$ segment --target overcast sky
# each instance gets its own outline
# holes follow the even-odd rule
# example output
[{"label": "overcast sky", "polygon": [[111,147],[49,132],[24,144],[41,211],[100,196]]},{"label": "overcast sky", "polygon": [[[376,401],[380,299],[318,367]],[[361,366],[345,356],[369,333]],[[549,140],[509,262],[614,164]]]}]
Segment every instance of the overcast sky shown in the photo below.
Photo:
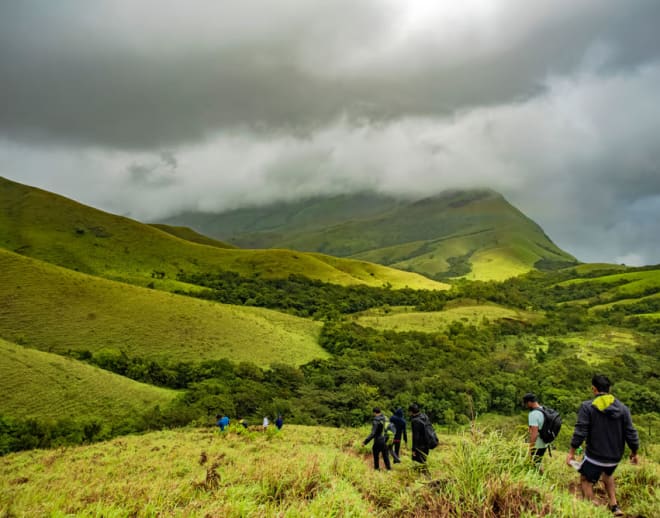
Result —
[{"label": "overcast sky", "polygon": [[325,193],[341,193],[369,189],[408,196],[432,194],[448,188],[488,187],[495,189],[542,226],[557,244],[583,261],[635,264],[660,264],[660,1],[656,0],[206,0],[57,0],[7,0],[0,2],[0,176],[50,190],[105,210],[150,222],[184,210],[216,210]]}]

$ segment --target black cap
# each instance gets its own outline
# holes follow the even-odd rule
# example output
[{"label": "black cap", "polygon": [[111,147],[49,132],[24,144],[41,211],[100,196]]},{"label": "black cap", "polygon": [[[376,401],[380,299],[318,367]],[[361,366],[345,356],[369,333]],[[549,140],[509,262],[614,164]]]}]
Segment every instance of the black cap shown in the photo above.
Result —
[{"label": "black cap", "polygon": [[413,413],[417,413],[420,411],[419,407],[417,403],[412,403],[408,408],[409,411]]},{"label": "black cap", "polygon": [[381,409],[378,407],[374,407],[373,409],[373,413],[377,413],[375,414],[381,413]]}]

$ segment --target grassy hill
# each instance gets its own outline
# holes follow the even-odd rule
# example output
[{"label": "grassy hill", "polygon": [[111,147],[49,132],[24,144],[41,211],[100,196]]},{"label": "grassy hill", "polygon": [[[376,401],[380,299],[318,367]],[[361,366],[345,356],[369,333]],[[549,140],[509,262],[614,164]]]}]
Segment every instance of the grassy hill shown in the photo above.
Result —
[{"label": "grassy hill", "polygon": [[123,217],[106,213],[83,205],[55,194],[0,178],[0,247],[74,270],[143,285],[153,283],[156,288],[170,290],[181,287],[176,282],[177,272],[215,272],[219,270],[231,270],[244,275],[257,275],[270,278],[281,278],[294,274],[342,285],[361,284],[381,286],[389,283],[394,288],[413,287],[417,288],[442,289],[446,286],[418,275],[350,259],[341,260],[319,255],[314,256],[286,250],[244,250],[221,248],[191,242],[189,233],[183,239],[148,225]]},{"label": "grassy hill", "polygon": [[57,419],[86,417],[99,419],[109,423],[136,416],[156,406],[166,406],[177,395],[175,391],[151,386],[133,381],[72,359],[20,346],[0,339],[0,415],[21,418]]},{"label": "grassy hill", "polygon": [[182,239],[195,243],[211,246],[224,249],[231,249],[236,248],[236,246],[213,239],[199,233],[187,227],[181,226],[173,226],[162,224],[149,224],[153,227]]},{"label": "grassy hill", "polygon": [[442,311],[428,312],[415,311],[410,307],[394,308],[385,311],[381,309],[366,312],[356,316],[355,320],[358,324],[379,329],[403,332],[413,331],[425,333],[435,333],[446,329],[453,322],[461,322],[465,324],[481,325],[501,319],[507,319],[522,322],[538,321],[543,316],[536,313],[508,308],[494,304],[481,304],[474,302],[464,302],[447,308]]},{"label": "grassy hill", "polygon": [[501,195],[489,190],[451,191],[437,196],[413,202],[365,194],[315,199],[252,209],[242,209],[222,214],[185,214],[167,220],[192,226],[208,234],[242,246],[257,248],[281,248],[320,252],[334,256],[351,257],[420,273],[432,278],[462,277],[482,280],[503,279],[537,268],[552,268],[576,262],[574,258],[557,247],[536,224],[508,203]]},{"label": "grassy hill", "polygon": [[[522,435],[505,436],[477,428],[472,433],[440,434],[441,445],[430,454],[428,475],[415,468],[404,445],[404,460],[389,473],[373,471],[370,448],[360,445],[369,430],[295,426],[285,425],[281,432],[246,432],[237,429],[223,434],[208,429],[165,431],[115,439],[106,443],[49,451],[32,451],[6,455],[0,465],[0,513],[4,516],[214,516],[243,517],[278,516],[423,517],[478,516],[488,518],[507,516],[603,517],[612,516],[604,504],[604,489],[598,486],[596,506],[577,498],[578,475],[564,464],[565,452],[560,445],[553,456],[545,458],[546,474],[540,477],[530,465]],[[656,453],[639,467],[623,462],[617,470],[618,498],[628,516],[652,516],[660,503],[657,491],[660,475]],[[525,430],[524,417],[520,415],[518,430]]]},{"label": "grassy hill", "polygon": [[225,358],[238,362],[251,361],[263,366],[276,362],[298,365],[327,355],[317,342],[320,327],[318,323],[271,310],[224,305],[94,277],[21,256],[11,252],[0,250],[0,336],[14,342],[50,352],[64,353],[70,350],[92,352],[107,348],[125,351],[129,355],[165,360],[194,361]]}]

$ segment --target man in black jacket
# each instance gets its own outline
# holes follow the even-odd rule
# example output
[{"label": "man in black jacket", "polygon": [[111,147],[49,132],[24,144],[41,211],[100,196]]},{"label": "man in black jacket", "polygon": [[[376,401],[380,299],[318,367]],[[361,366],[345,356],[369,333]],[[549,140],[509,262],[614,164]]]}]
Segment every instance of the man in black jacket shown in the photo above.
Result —
[{"label": "man in black jacket", "polygon": [[593,486],[602,476],[608,497],[611,511],[617,516],[624,515],[617,505],[613,473],[623,455],[625,444],[631,449],[630,460],[635,465],[638,461],[639,437],[637,431],[633,425],[629,409],[609,393],[611,382],[605,375],[595,375],[592,379],[592,390],[595,396],[593,400],[583,402],[578,411],[578,416],[566,461],[568,465],[573,465],[576,450],[586,439],[586,446],[584,459],[580,467],[582,495],[586,499],[593,499]]},{"label": "man in black jacket", "polygon": [[379,470],[379,454],[382,454],[383,459],[386,469],[390,471],[391,467],[388,450],[384,433],[386,423],[386,419],[384,415],[382,415],[380,408],[376,407],[373,410],[374,416],[371,433],[368,436],[363,442],[365,446],[373,439],[374,443],[372,449],[375,470]]},{"label": "man in black jacket", "polygon": [[415,403],[412,403],[409,408],[411,419],[412,445],[412,460],[421,464],[425,464],[429,453],[429,449],[426,438],[425,427],[428,418],[425,414],[420,412],[419,406]]}]

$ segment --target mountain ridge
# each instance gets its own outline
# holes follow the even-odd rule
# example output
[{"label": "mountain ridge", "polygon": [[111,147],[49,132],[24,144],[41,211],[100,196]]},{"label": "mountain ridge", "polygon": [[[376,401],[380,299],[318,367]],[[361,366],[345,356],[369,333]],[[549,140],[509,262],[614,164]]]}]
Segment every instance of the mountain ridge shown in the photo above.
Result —
[{"label": "mountain ridge", "polygon": [[[469,190],[449,190],[424,198],[408,200],[370,193],[313,198],[287,203],[281,202],[261,207],[239,209],[222,213],[187,213],[166,219],[167,224],[185,224],[205,234],[241,247],[260,248],[284,248],[308,252],[319,252],[333,256],[359,259],[418,273],[437,280],[460,277],[485,280],[506,278],[534,269],[550,269],[577,264],[577,260],[554,243],[539,225],[494,190],[485,188]],[[306,217],[296,224],[296,215],[320,213],[324,210],[328,212],[315,223]]]}]

